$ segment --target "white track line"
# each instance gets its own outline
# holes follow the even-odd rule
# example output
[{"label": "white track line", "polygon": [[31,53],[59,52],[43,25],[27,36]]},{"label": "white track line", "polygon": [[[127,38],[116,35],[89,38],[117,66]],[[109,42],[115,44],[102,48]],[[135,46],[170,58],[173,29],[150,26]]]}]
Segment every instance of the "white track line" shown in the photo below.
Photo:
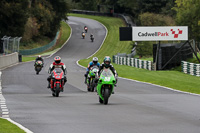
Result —
[{"label": "white track line", "polygon": [[34,133],[28,129],[24,127],[20,124],[16,122],[15,122],[9,118],[9,111],[6,105],[6,101],[2,93],[1,78],[2,73],[0,70],[0,106],[2,113],[1,115],[3,116],[1,118],[5,119],[16,125],[27,133]]},{"label": "white track line", "polygon": [[[150,83],[146,82],[144,82],[136,80],[125,78],[121,77],[117,77],[125,80],[127,80],[140,83],[151,85],[166,89],[173,91],[182,93],[187,94],[193,95],[196,96],[200,96],[200,94],[198,94],[187,92],[182,91],[173,89],[174,88],[171,88],[163,86]],[[107,28],[101,23],[97,21],[99,23],[105,27],[106,31],[106,35],[101,45],[97,51],[93,54],[86,58],[87,59],[91,57],[99,51],[103,44],[107,36]],[[76,61],[76,64],[81,67],[86,69],[87,68],[83,66],[78,63],[79,61],[80,60]]]}]

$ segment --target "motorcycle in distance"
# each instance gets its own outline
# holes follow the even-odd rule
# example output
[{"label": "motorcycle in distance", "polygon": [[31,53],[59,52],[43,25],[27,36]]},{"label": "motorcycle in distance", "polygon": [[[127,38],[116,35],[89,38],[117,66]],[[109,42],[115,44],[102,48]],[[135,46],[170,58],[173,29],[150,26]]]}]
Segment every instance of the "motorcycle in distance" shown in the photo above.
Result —
[{"label": "motorcycle in distance", "polygon": [[115,77],[110,69],[104,69],[101,74],[97,84],[97,92],[99,96],[99,102],[105,104],[105,105],[108,104],[109,97],[110,97],[114,89],[114,85],[116,82],[116,81]]},{"label": "motorcycle in distance", "polygon": [[85,33],[87,33],[88,29],[87,27],[84,27]]},{"label": "motorcycle in distance", "polygon": [[36,60],[34,67],[35,65],[35,70],[37,75],[38,75],[40,71],[41,71],[43,66],[43,62],[39,60],[37,62]]},{"label": "motorcycle in distance", "polygon": [[52,71],[51,75],[50,86],[52,92],[52,96],[57,97],[59,97],[59,93],[62,92],[63,92],[64,80],[64,73],[62,69],[60,68],[56,68]]},{"label": "motorcycle in distance", "polygon": [[89,72],[87,77],[87,81],[88,91],[93,92],[94,92],[94,89],[96,91],[95,87],[97,86],[97,83],[95,83],[95,78],[96,80],[99,69],[97,66],[93,66],[93,68],[92,66]]},{"label": "motorcycle in distance", "polygon": [[94,41],[94,37],[90,37],[91,41],[93,42]]},{"label": "motorcycle in distance", "polygon": [[85,33],[83,31],[82,36],[83,40],[85,37]]}]

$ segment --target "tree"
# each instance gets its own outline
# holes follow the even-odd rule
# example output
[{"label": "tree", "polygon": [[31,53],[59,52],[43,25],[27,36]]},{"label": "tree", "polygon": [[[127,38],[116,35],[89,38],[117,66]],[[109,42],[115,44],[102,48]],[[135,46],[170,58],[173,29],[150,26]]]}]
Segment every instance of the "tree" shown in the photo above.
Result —
[{"label": "tree", "polygon": [[53,11],[55,12],[55,15],[52,22],[51,21],[50,29],[51,33],[50,31],[47,35],[50,37],[54,37],[56,33],[59,29],[60,28],[60,24],[61,20],[67,20],[67,14],[69,11],[70,10],[69,5],[65,0],[49,0],[50,4],[51,3]]},{"label": "tree", "polygon": [[189,39],[194,39],[198,41],[200,41],[200,28],[199,24],[200,18],[200,0],[183,0],[185,1],[180,0],[176,0],[176,6],[174,8],[177,13],[176,18],[177,25],[184,26],[188,26],[189,30]]},{"label": "tree", "polygon": [[[35,1],[33,2],[32,0],[32,6],[30,10],[30,18],[35,21],[30,21],[28,22],[36,23],[37,27],[39,31],[39,34],[36,36],[44,36],[50,32],[52,32],[50,28],[51,26],[51,22],[53,22],[53,18],[55,17],[55,12],[53,10],[52,6],[48,1],[44,0],[39,0],[41,1]],[[32,26],[32,28],[34,24],[35,25],[34,23]]]},{"label": "tree", "polygon": [[150,13],[147,12],[147,13],[140,14],[139,17],[140,22],[142,26],[175,26],[175,23],[173,18],[172,17],[160,14]]},{"label": "tree", "polygon": [[14,36],[22,36],[24,32],[24,28],[28,17],[28,9],[29,1],[27,0],[1,0],[0,3],[0,37],[3,37],[4,35],[16,37]]}]

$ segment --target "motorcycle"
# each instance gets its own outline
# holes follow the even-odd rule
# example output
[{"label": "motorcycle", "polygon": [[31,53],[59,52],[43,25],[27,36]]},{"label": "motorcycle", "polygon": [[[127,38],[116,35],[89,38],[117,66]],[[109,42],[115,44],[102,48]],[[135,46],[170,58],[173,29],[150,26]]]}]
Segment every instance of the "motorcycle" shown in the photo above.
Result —
[{"label": "motorcycle", "polygon": [[59,97],[59,93],[62,92],[63,92],[64,80],[64,73],[62,69],[60,68],[56,68],[52,71],[51,75],[50,86],[52,93],[53,96],[58,97]]},{"label": "motorcycle", "polygon": [[87,33],[88,29],[87,27],[84,27],[85,32]]},{"label": "motorcycle", "polygon": [[89,73],[87,77],[87,81],[88,91],[93,92],[95,88],[97,86],[97,82],[96,84],[95,80],[97,77],[98,72],[99,68],[97,66],[93,66],[90,70]]},{"label": "motorcycle", "polygon": [[38,73],[42,70],[43,64],[43,62],[39,60],[37,62],[36,60],[34,67],[35,65],[35,68],[36,74],[40,74]]},{"label": "motorcycle", "polygon": [[94,37],[90,37],[91,41],[93,42],[94,41]]},{"label": "motorcycle", "polygon": [[85,36],[85,33],[82,33],[82,37],[84,40]]},{"label": "motorcycle", "polygon": [[114,85],[116,84],[116,81],[115,77],[110,69],[104,69],[101,74],[97,84],[97,92],[99,96],[99,102],[105,104],[105,105],[108,104],[108,100],[112,93],[114,89]]}]

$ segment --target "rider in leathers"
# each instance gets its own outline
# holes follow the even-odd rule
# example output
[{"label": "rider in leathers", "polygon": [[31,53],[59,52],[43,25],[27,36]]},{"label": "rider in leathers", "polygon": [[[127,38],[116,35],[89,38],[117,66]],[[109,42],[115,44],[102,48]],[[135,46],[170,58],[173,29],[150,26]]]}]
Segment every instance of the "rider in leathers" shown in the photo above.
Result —
[{"label": "rider in leathers", "polygon": [[[111,58],[108,56],[107,56],[104,58],[104,62],[100,65],[98,75],[100,76],[101,73],[104,68],[109,68],[111,70],[115,77],[116,81],[117,84],[117,77],[118,75],[116,71],[111,63]],[[116,87],[116,84],[115,85]]]},{"label": "rider in leathers", "polygon": [[99,68],[100,67],[100,63],[98,62],[98,58],[97,57],[93,57],[93,61],[91,61],[88,65],[87,70],[86,68],[85,79],[85,83],[87,83],[87,78],[90,68],[94,67],[92,66],[97,66]]},{"label": "rider in leathers", "polygon": [[35,64],[38,60],[42,61],[42,66],[43,68],[44,61],[42,57],[40,56],[42,55],[38,55],[38,56],[35,60],[34,67],[35,65]]},{"label": "rider in leathers", "polygon": [[[55,68],[61,68],[63,70],[64,74],[64,85],[67,81],[66,74],[67,72],[65,64],[61,62],[61,58],[58,56],[57,55],[54,59],[54,62],[50,65],[48,73],[51,74],[51,73],[54,69]],[[51,75],[47,78],[48,82],[48,87],[46,88],[50,88],[50,85]]]}]

